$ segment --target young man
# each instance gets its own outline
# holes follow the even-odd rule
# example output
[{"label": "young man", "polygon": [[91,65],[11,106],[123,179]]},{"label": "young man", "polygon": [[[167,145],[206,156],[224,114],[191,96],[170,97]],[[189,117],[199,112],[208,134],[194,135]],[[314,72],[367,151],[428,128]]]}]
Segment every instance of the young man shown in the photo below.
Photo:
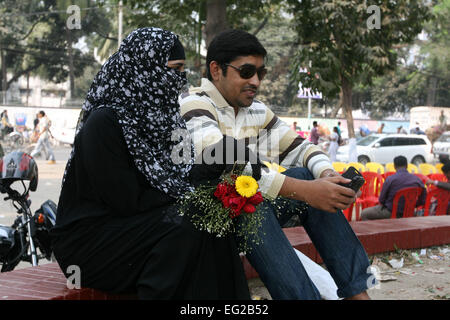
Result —
[{"label": "young man", "polygon": [[274,171],[263,171],[259,184],[261,191],[269,198],[280,196],[292,199],[282,202],[279,216],[270,202],[265,202],[264,218],[261,232],[263,241],[260,245],[249,244],[252,248],[247,257],[268,289],[273,299],[320,299],[320,294],[308,276],[281,228],[296,213],[320,254],[338,287],[338,295],[345,298],[368,299],[366,292],[370,281],[369,264],[367,254],[340,210],[347,208],[355,199],[355,192],[337,184],[350,182],[334,171],[328,156],[317,147],[297,134],[262,103],[254,99],[266,72],[264,61],[267,53],[256,37],[244,31],[230,30],[219,34],[210,44],[207,55],[207,69],[208,79],[202,79],[201,87],[193,89],[181,97],[181,112],[192,135],[197,153],[229,136],[242,141],[257,141],[259,157],[274,161],[289,169],[282,174]]},{"label": "young man", "polygon": [[49,164],[54,164],[56,163],[54,154],[49,141],[50,133],[49,129],[51,125],[51,121],[48,118],[44,111],[40,111],[38,114],[39,122],[37,125],[38,130],[37,139],[38,137],[37,143],[35,149],[31,153],[32,158],[37,154],[43,150],[48,156],[48,160],[47,158]]},{"label": "young man", "polygon": [[[428,179],[426,182],[426,185],[430,185],[432,184],[438,187],[439,188],[446,190],[450,192],[450,161],[447,161],[441,169],[443,173],[446,177],[447,178],[447,182],[446,182],[435,180]],[[450,202],[447,207],[447,214],[450,214]],[[436,207],[433,208],[433,205],[431,211],[435,212]]]},{"label": "young man", "polygon": [[432,184],[442,189],[450,191],[450,161],[443,166],[442,167],[441,169],[443,173],[446,177],[448,182],[446,182],[435,180],[428,179],[426,182],[427,185],[431,185]]},{"label": "young man", "polygon": [[[361,220],[386,219],[391,218],[391,214],[392,210],[394,197],[399,190],[410,187],[420,187],[424,189],[417,202],[417,206],[425,204],[426,196],[426,190],[421,179],[407,171],[407,165],[408,167],[407,159],[403,156],[394,157],[394,167],[397,173],[388,177],[384,183],[379,198],[380,205],[364,209],[361,214]],[[398,209],[401,213],[402,211],[400,204]]]}]

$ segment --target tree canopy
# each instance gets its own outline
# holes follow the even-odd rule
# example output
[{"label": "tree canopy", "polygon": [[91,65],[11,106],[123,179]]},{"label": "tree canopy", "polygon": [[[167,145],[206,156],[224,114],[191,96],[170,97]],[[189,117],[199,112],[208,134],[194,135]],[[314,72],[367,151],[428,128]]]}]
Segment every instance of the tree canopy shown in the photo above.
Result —
[{"label": "tree canopy", "polygon": [[[81,38],[93,32],[100,24],[105,22],[100,11],[96,10],[90,10],[92,1],[87,0],[71,1],[65,1],[47,0],[43,1],[7,0],[0,0],[0,12],[2,16],[0,23],[0,48],[2,52],[2,87],[6,91],[12,82],[17,81],[19,77],[30,74],[39,76],[44,79],[57,83],[66,81],[71,73],[74,77],[82,76],[85,68],[97,62],[89,53],[85,53],[73,46]],[[72,4],[79,5],[82,24],[81,29],[74,29],[70,30],[67,26],[67,21],[70,16],[66,9]],[[6,72],[12,73],[12,77],[6,78]]]},{"label": "tree canopy", "polygon": [[[329,96],[340,94],[340,101],[345,111],[350,137],[354,137],[352,110],[352,89],[357,83],[371,84],[374,77],[384,74],[395,69],[397,62],[397,53],[394,46],[404,43],[411,43],[421,31],[424,23],[429,17],[429,8],[420,1],[399,0],[394,2],[385,0],[373,1],[337,0],[306,0],[302,1],[288,0],[290,5],[289,11],[293,13],[296,23],[295,28],[301,48],[297,53],[295,65],[298,71],[301,67],[308,67],[311,60],[310,74],[304,73],[297,73],[297,78],[307,85]],[[373,17],[369,9],[370,5],[375,5],[379,10],[379,26],[374,28],[370,27],[368,20]]]},{"label": "tree canopy", "polygon": [[[270,70],[260,89],[259,98],[279,113],[305,115],[306,101],[296,98],[299,80],[305,86],[322,92],[324,98],[314,105],[314,111],[333,106],[332,117],[342,107],[351,127],[351,109],[360,107],[376,119],[395,112],[407,112],[411,107],[419,105],[449,106],[450,97],[449,50],[449,28],[450,0],[415,1],[401,0],[397,1],[379,0],[368,1],[344,0],[262,0],[123,0],[123,37],[138,27],[157,26],[171,30],[181,36],[187,55],[188,80],[193,85],[198,85],[204,69],[205,53],[204,49],[214,35],[227,28],[240,28],[256,34],[268,51],[267,65]],[[6,70],[11,76],[1,85],[6,88],[21,76],[32,74],[54,82],[62,82],[70,78],[71,88],[75,97],[83,98],[99,66],[94,57],[94,51],[103,61],[118,49],[118,20],[119,0],[0,0],[0,51],[2,55],[1,79],[6,79]],[[80,7],[81,28],[67,28],[67,20],[70,15],[66,10],[71,4]],[[86,44],[87,51],[78,49],[80,41]],[[309,73],[299,73],[300,67],[308,67]],[[416,38],[423,29],[424,36]]]}]

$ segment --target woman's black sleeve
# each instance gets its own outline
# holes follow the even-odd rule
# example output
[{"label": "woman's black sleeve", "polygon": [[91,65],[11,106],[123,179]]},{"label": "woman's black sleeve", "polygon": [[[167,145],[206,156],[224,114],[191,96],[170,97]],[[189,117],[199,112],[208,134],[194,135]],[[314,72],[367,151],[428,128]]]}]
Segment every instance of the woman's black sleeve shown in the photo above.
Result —
[{"label": "woman's black sleeve", "polygon": [[151,186],[143,177],[135,166],[123,136],[122,130],[112,110],[100,109],[91,114],[86,122],[80,135],[80,143],[82,162],[88,174],[88,179],[97,195],[105,205],[109,206],[118,215],[131,215],[148,211],[156,207],[163,206],[174,199]]}]

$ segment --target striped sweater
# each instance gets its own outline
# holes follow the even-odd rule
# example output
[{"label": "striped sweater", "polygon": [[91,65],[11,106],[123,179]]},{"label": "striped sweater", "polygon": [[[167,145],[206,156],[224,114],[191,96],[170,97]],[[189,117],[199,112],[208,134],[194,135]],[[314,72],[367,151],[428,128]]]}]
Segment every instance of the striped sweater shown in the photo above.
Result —
[{"label": "striped sweater", "polygon": [[[240,108],[238,114],[235,116],[234,108],[228,104],[212,82],[204,78],[200,87],[193,88],[187,93],[180,96],[181,113],[194,142],[196,153],[200,154],[204,148],[217,142],[225,135],[240,139],[246,139],[250,149],[257,151],[261,159],[277,163],[286,168],[299,167],[307,167],[313,174],[315,178],[319,177],[324,170],[333,168],[329,158],[320,148],[304,139],[291,129],[286,123],[282,121],[264,104],[256,100],[247,108]],[[259,184],[262,193],[271,198],[275,198],[278,194],[286,176],[272,170],[263,171]]]}]

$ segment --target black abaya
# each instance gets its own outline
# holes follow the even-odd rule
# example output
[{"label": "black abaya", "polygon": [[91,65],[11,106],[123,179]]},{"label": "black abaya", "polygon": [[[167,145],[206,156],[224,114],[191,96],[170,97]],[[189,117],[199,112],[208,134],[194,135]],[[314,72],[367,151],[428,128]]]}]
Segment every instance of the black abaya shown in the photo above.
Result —
[{"label": "black abaya", "polygon": [[69,166],[59,201],[56,227],[52,231],[55,256],[63,271],[70,265],[79,265],[81,272],[81,285],[115,293],[129,293],[136,292],[141,299],[250,299],[249,291],[235,241],[233,237],[219,238],[207,233],[196,230],[187,218],[179,215],[173,198],[150,186],[145,178],[135,166],[126,146],[121,129],[113,110],[102,108],[92,112],[75,140],[75,155]]}]

